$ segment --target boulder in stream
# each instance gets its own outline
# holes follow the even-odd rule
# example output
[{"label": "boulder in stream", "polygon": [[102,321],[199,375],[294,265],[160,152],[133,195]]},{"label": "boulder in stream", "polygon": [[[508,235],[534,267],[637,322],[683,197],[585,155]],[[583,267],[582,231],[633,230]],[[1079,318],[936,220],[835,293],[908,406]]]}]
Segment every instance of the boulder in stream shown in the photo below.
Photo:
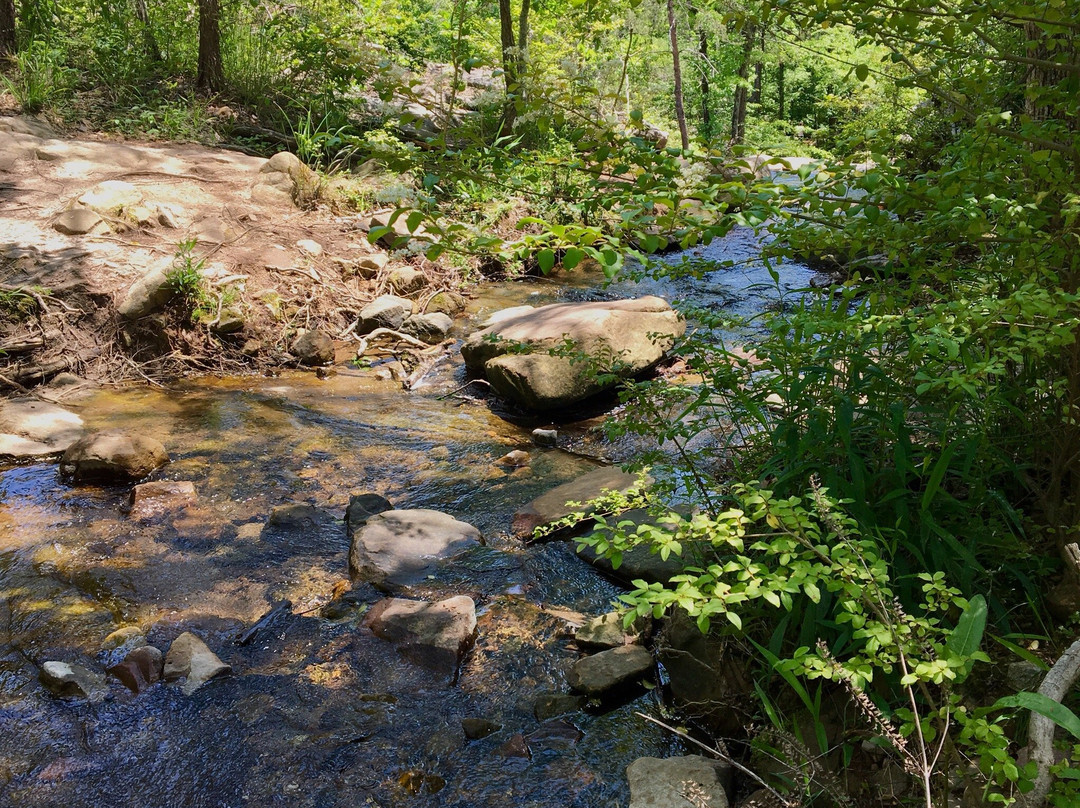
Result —
[{"label": "boulder in stream", "polygon": [[169,462],[169,457],[163,445],[155,439],[142,435],[135,435],[119,430],[106,430],[85,436],[74,443],[65,451],[60,464],[60,473],[76,482],[100,481],[107,482],[136,480],[142,478]]},{"label": "boulder in stream", "polygon": [[400,326],[401,332],[418,339],[429,344],[436,344],[445,338],[453,325],[451,318],[446,314],[439,312],[416,314],[407,317]]},{"label": "boulder in stream", "polygon": [[[470,336],[462,346],[462,354],[469,369],[483,372],[497,393],[527,408],[540,411],[557,409],[577,403],[614,385],[619,378],[629,378],[654,366],[685,329],[685,323],[664,299],[650,296],[638,299],[554,304],[537,308],[518,307],[493,318],[486,327]],[[585,357],[554,355],[550,352],[568,346]]]},{"label": "boulder in stream", "polygon": [[587,507],[580,508],[568,506],[569,502],[585,503],[608,491],[629,491],[637,483],[637,477],[616,467],[602,467],[589,472],[542,495],[517,511],[513,516],[511,528],[514,535],[520,538],[530,538],[536,528],[548,524],[580,511],[588,515],[592,509]]},{"label": "boulder in stream", "polygon": [[180,688],[185,695],[190,695],[209,680],[231,672],[231,666],[225,663],[199,638],[190,632],[185,632],[175,639],[169,649],[164,662],[163,676],[166,681],[185,679]]},{"label": "boulder in stream", "polygon": [[623,626],[623,616],[616,611],[587,619],[575,633],[575,640],[579,646],[605,649],[619,647],[626,644],[627,633]]},{"label": "boulder in stream", "polygon": [[422,582],[443,561],[481,543],[481,533],[473,526],[440,512],[424,509],[391,510],[372,516],[356,529],[350,523],[350,573],[353,579],[367,581],[384,591],[390,591]]},{"label": "boulder in stream", "polygon": [[685,808],[689,805],[706,805],[710,808],[728,808],[729,803],[724,783],[730,780],[731,770],[719,762],[695,755],[659,759],[650,757],[638,758],[626,768],[630,791],[630,808]]},{"label": "boulder in stream", "polygon": [[648,650],[639,645],[625,645],[585,657],[577,661],[571,670],[568,681],[573,689],[590,696],[599,696],[622,685],[631,683],[647,674],[653,667],[653,658]]},{"label": "boulder in stream", "polygon": [[365,622],[376,636],[394,643],[402,655],[418,665],[448,676],[455,675],[461,657],[474,641],[477,633],[477,625],[474,601],[466,596],[456,596],[437,602],[416,601],[397,598],[387,598],[375,604],[369,612]]}]

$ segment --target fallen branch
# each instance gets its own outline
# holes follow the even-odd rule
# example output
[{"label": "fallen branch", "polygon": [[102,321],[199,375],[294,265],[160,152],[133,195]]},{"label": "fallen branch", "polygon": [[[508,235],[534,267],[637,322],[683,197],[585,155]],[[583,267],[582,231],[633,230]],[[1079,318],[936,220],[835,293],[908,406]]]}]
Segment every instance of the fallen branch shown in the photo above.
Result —
[{"label": "fallen branch", "polygon": [[[1052,784],[1051,766],[1056,762],[1053,745],[1056,724],[1048,717],[1032,711],[1028,731],[1030,759],[1036,763],[1038,772],[1032,790],[1019,796],[1018,804],[1023,808],[1043,808]],[[1080,676],[1080,639],[1077,639],[1061,656],[1046,675],[1037,693],[1059,703],[1070,690]]]},{"label": "fallen branch", "polygon": [[386,339],[388,338],[395,342],[403,343],[426,351],[432,347],[420,340],[389,328],[378,328],[363,337],[360,341],[357,351],[357,356],[363,356],[372,341]]}]

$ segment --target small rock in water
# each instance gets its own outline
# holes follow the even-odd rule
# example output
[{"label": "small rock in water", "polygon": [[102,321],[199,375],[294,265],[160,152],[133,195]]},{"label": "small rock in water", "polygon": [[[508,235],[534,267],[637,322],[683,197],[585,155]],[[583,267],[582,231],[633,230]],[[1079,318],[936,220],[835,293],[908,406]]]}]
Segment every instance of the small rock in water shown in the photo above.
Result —
[{"label": "small rock in water", "polygon": [[361,527],[373,516],[394,509],[392,503],[386,498],[374,493],[352,494],[345,512],[345,518],[347,533],[351,540],[353,531]]},{"label": "small rock in water", "polygon": [[273,507],[267,520],[267,526],[294,529],[309,529],[318,525],[325,517],[316,506],[306,503],[287,503]]},{"label": "small rock in water", "polygon": [[187,679],[180,688],[185,695],[190,695],[208,681],[231,671],[231,667],[220,660],[206,645],[201,639],[189,632],[185,632],[174,640],[166,656],[164,666],[164,679],[171,682],[183,678]]},{"label": "small rock in water", "polygon": [[[684,808],[688,805],[699,805],[711,808],[728,808],[729,803],[722,779],[726,772],[730,777],[730,771],[716,761],[709,760],[701,756],[692,755],[662,759],[647,757],[637,759],[627,767],[627,777],[630,789],[630,808]],[[690,794],[697,795],[697,800],[689,799]]]},{"label": "small rock in water", "polygon": [[46,661],[40,668],[39,679],[43,685],[56,695],[65,698],[96,698],[104,693],[104,685],[102,678],[97,674],[80,665],[56,661]]},{"label": "small rock in water", "polygon": [[197,502],[197,494],[193,483],[189,481],[157,481],[138,485],[133,488],[129,500],[132,518],[141,520],[150,519],[167,512],[180,510]]},{"label": "small rock in water", "polygon": [[537,428],[531,432],[531,436],[535,445],[543,447],[557,447],[558,432],[554,429]]},{"label": "small rock in water", "polygon": [[530,460],[530,456],[528,452],[520,450],[514,450],[499,458],[496,462],[500,464],[516,468],[529,465]]},{"label": "small rock in water", "polygon": [[160,681],[163,676],[163,658],[160,650],[153,646],[145,645],[130,651],[122,662],[107,669],[109,673],[116,677],[130,690],[135,693],[140,693],[152,685]]},{"label": "small rock in water", "polygon": [[653,664],[652,655],[642,646],[630,645],[611,649],[579,660],[571,670],[568,681],[572,688],[590,696],[597,696],[618,686],[630,683],[651,671]]},{"label": "small rock in water", "polygon": [[556,719],[544,722],[538,728],[527,735],[526,740],[531,749],[565,749],[577,743],[583,736],[583,732],[569,721]]},{"label": "small rock in water", "polygon": [[534,704],[533,711],[534,717],[538,720],[543,721],[580,710],[584,702],[582,697],[570,694],[549,693],[538,696]]},{"label": "small rock in water", "polygon": [[467,739],[474,740],[482,739],[498,731],[502,728],[499,723],[483,718],[463,718],[461,721],[462,729]]},{"label": "small rock in water", "polygon": [[520,733],[514,735],[496,749],[494,754],[508,758],[531,758],[531,752],[524,736]]},{"label": "small rock in water", "polygon": [[119,481],[140,479],[169,462],[169,457],[163,445],[155,439],[140,435],[133,435],[117,430],[109,430],[88,435],[73,443],[65,452],[60,464],[60,473],[76,482],[97,481]]},{"label": "small rock in water", "polygon": [[[617,467],[605,467],[593,470],[569,482],[552,489],[518,510],[513,516],[511,528],[514,535],[520,538],[531,537],[535,528],[563,518],[582,509],[567,507],[568,502],[587,502],[610,490],[626,492],[637,484],[636,476],[622,471]],[[592,510],[587,508],[583,510],[587,514]]]},{"label": "small rock in water", "polygon": [[329,364],[334,358],[334,347],[333,340],[323,332],[316,330],[307,330],[293,342],[290,350],[302,364],[310,366]]},{"label": "small rock in water", "polygon": [[125,626],[115,630],[105,637],[102,643],[102,649],[108,651],[123,648],[133,648],[146,645],[146,639],[141,629],[136,626]]},{"label": "small rock in water", "polygon": [[264,525],[261,523],[253,522],[240,525],[237,529],[236,539],[243,541],[247,541],[258,540],[261,536]]},{"label": "small rock in water", "polygon": [[400,653],[414,663],[449,676],[454,676],[461,657],[475,640],[477,629],[474,601],[466,596],[458,596],[437,602],[414,601],[395,598],[388,598],[376,604],[370,611],[366,622],[376,636],[395,643]]}]

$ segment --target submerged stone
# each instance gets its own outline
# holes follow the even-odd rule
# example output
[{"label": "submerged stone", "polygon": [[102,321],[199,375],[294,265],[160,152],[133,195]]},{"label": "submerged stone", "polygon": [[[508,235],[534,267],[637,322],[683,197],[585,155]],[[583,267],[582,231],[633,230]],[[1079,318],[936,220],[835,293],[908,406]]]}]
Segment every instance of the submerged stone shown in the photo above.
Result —
[{"label": "submerged stone", "polygon": [[40,666],[39,679],[43,685],[56,695],[65,698],[96,698],[104,692],[104,683],[101,676],[80,665],[57,661],[47,661]]},{"label": "submerged stone", "polygon": [[88,435],[73,443],[65,452],[60,464],[60,473],[76,482],[99,481],[123,481],[140,479],[169,462],[169,457],[163,445],[155,439],[141,435],[134,435],[118,430],[108,430]]},{"label": "submerged stone", "polygon": [[365,621],[375,635],[396,644],[400,653],[412,662],[445,675],[454,676],[462,656],[474,641],[477,633],[477,626],[474,601],[466,596],[457,596],[442,601],[432,602],[387,598],[373,606]]}]

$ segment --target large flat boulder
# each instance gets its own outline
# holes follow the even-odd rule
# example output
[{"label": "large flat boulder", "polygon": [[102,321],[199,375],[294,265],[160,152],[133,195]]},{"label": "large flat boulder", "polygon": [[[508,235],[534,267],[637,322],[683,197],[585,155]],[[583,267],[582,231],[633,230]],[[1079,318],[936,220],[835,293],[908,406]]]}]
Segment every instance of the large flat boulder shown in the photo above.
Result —
[{"label": "large flat boulder", "polygon": [[21,460],[49,457],[63,452],[83,435],[83,421],[78,415],[54,404],[30,398],[21,398],[0,402],[0,456]]},{"label": "large flat boulder", "polygon": [[436,602],[416,601],[397,598],[388,598],[374,604],[365,621],[375,635],[394,643],[400,653],[414,663],[449,676],[455,675],[461,657],[473,642],[477,633],[477,625],[474,602],[468,596],[458,596]]},{"label": "large flat boulder", "polygon": [[[589,507],[579,507],[568,503],[585,503],[598,497],[606,491],[630,491],[637,482],[637,477],[616,467],[601,467],[551,490],[519,509],[513,516],[511,528],[514,535],[520,538],[530,538],[536,528],[554,522],[579,511],[585,514],[584,527],[592,522],[587,518],[593,509]],[[569,535],[573,530],[566,530]]]},{"label": "large flat boulder", "polygon": [[[631,377],[653,367],[685,330],[685,323],[663,298],[649,296],[638,299],[556,304],[537,308],[519,307],[492,319],[486,327],[471,335],[461,348],[467,366],[474,371],[482,371],[497,393],[532,410],[551,410],[577,403],[614,385],[618,379]],[[559,355],[568,347],[575,356]]]},{"label": "large flat boulder", "polygon": [[366,581],[385,591],[391,591],[419,583],[433,573],[440,563],[480,543],[481,535],[477,528],[443,513],[425,509],[408,509],[379,512],[355,527],[352,519],[348,523],[350,538],[350,573],[353,579]]}]

